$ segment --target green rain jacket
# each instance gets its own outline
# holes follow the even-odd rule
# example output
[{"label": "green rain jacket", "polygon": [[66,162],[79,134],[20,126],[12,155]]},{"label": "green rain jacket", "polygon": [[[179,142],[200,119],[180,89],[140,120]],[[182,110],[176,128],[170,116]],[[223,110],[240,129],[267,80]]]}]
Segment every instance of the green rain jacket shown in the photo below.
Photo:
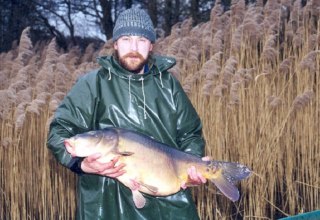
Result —
[{"label": "green rain jacket", "polygon": [[102,176],[82,173],[79,167],[81,162],[80,158],[72,158],[63,145],[64,139],[86,131],[102,129],[108,127],[119,127],[133,130],[143,133],[180,150],[201,157],[204,153],[204,141],[202,137],[202,126],[199,118],[189,99],[184,92],[180,84],[167,70],[175,65],[175,60],[169,57],[153,56],[149,59],[147,72],[143,74],[133,74],[123,69],[112,56],[98,58],[98,62],[103,67],[81,77],[66,96],[56,111],[55,116],[50,126],[48,141],[48,147],[60,163],[79,174],[78,178],[77,219],[82,220],[94,220],[98,219],[111,220],[133,220],[137,219],[164,220],[179,219],[190,220],[199,219],[197,212],[190,190],[182,190],[175,194],[165,197],[157,197],[145,195],[147,202],[145,208],[137,209],[133,202],[131,191],[117,180]]}]

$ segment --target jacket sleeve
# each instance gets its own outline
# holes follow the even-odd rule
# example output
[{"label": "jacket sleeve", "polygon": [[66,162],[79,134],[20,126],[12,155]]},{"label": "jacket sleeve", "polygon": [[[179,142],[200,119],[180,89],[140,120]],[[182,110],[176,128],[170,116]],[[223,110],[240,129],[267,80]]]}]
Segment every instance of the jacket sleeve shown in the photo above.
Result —
[{"label": "jacket sleeve", "polygon": [[53,119],[50,125],[47,143],[48,147],[59,162],[73,171],[77,173],[81,173],[80,164],[83,158],[72,158],[70,154],[66,150],[64,144],[64,140],[77,134],[85,132],[94,129],[94,123],[95,111],[97,102],[97,98],[94,86],[94,82],[91,82],[84,77],[80,79],[71,89],[62,102],[56,111]]},{"label": "jacket sleeve", "polygon": [[200,119],[190,100],[189,99],[178,81],[176,79],[176,88],[175,99],[177,111],[177,141],[179,148],[185,152],[201,157],[204,157],[204,152],[205,142],[202,135],[202,124]]}]

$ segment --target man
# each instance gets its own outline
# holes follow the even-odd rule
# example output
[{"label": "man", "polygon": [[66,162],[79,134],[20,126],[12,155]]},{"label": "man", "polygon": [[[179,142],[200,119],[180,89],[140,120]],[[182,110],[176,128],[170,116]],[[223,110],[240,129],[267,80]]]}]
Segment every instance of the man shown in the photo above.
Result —
[{"label": "man", "polygon": [[[168,145],[191,154],[201,157],[204,152],[204,141],[202,137],[202,125],[196,112],[179,83],[167,70],[176,64],[173,58],[151,55],[156,36],[150,17],[142,9],[128,9],[118,16],[113,32],[115,55],[98,58],[101,68],[86,75],[78,80],[58,108],[51,124],[48,140],[48,146],[60,163],[79,174],[78,183],[77,218],[89,220],[98,219],[116,220],[153,219],[185,219],[190,220],[199,219],[190,191],[185,184],[181,184],[182,190],[175,194],[167,197],[156,197],[145,195],[147,200],[145,208],[137,209],[133,203],[130,190],[115,179],[125,172],[125,164],[118,164],[118,157],[107,163],[98,162],[99,154],[95,154],[85,158],[73,158],[67,152],[63,143],[66,138],[91,130],[96,130],[108,127],[117,127],[129,129],[146,134]],[[204,183],[205,179],[192,167],[188,170],[190,179],[196,184]]]}]

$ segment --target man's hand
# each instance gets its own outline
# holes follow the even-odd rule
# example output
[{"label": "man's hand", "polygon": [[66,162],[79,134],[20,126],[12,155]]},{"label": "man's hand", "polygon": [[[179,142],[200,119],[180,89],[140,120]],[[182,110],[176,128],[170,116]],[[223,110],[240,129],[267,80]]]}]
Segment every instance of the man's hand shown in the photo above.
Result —
[{"label": "man's hand", "polygon": [[[206,183],[207,179],[203,177],[201,173],[197,172],[196,168],[193,166],[191,166],[191,167],[187,169],[188,177],[188,178],[187,182],[183,182],[181,185],[182,190],[183,189],[185,189],[189,186],[193,186],[200,185],[204,183]],[[209,161],[210,159],[210,157],[206,157],[208,156],[202,158],[203,161]]]},{"label": "man's hand", "polygon": [[116,165],[119,159],[119,157],[115,157],[114,159],[109,162],[103,163],[102,163],[97,160],[101,157],[101,153],[97,153],[89,156],[84,159],[81,164],[81,168],[83,172],[87,173],[96,174],[109,177],[114,178],[118,177],[125,173],[125,170],[123,170],[125,164],[121,163]]}]

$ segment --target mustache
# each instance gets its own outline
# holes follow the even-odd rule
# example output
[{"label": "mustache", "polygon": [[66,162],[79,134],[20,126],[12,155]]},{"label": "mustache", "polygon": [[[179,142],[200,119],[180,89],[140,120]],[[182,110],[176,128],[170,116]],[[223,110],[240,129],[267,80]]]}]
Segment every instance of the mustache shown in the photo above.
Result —
[{"label": "mustache", "polygon": [[140,53],[136,52],[131,52],[123,56],[124,60],[126,58],[139,58],[141,60],[145,59],[144,58]]}]

